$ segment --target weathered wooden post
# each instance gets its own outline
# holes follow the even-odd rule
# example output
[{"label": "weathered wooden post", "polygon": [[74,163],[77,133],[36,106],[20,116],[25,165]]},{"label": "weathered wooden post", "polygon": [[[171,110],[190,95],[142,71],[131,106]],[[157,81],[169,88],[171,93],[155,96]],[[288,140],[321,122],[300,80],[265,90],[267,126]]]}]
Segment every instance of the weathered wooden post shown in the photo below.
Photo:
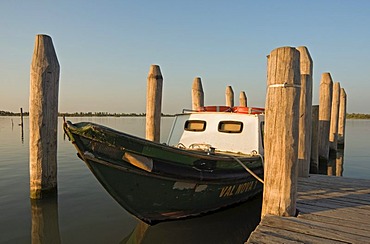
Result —
[{"label": "weathered wooden post", "polygon": [[22,126],[24,125],[23,114],[23,108],[20,108],[20,118],[21,116],[20,120],[21,118],[20,126],[24,127]]},{"label": "weathered wooden post", "polygon": [[298,176],[304,177],[308,177],[310,168],[311,141],[312,119],[312,84],[313,66],[313,62],[311,57],[307,48],[302,46],[297,48],[300,53],[300,61],[301,83],[300,106],[299,131],[298,163]]},{"label": "weathered wooden post", "polygon": [[300,55],[298,50],[292,47],[281,47],[272,51],[268,58],[267,91],[266,101],[265,134],[265,166],[262,217],[269,214],[281,216],[294,216],[296,212],[297,179],[298,141],[300,86]]},{"label": "weathered wooden post", "polygon": [[226,94],[226,106],[233,107],[234,107],[234,94],[233,90],[231,86],[227,86],[226,89],[225,96]]},{"label": "weathered wooden post", "polygon": [[239,97],[239,106],[243,107],[247,107],[247,97],[245,92],[243,91],[241,91]]},{"label": "weathered wooden post", "polygon": [[23,108],[20,108],[20,111],[21,121],[19,125],[21,126],[21,141],[23,145],[24,142],[24,123],[23,112]]},{"label": "weathered wooden post", "polygon": [[196,77],[193,82],[192,89],[192,110],[198,110],[202,107],[204,107],[204,94],[201,79],[200,77]]},{"label": "weathered wooden post", "polygon": [[310,159],[311,157],[310,168],[310,173],[317,174],[319,169],[318,170],[319,164],[318,147],[319,127],[319,105],[316,105],[312,106],[312,125],[311,144],[311,154]]},{"label": "weathered wooden post", "polygon": [[330,121],[331,111],[333,82],[330,73],[323,73],[321,79],[320,85],[319,102],[319,139],[318,143],[319,147],[319,165],[320,169],[326,169],[326,165],[328,161],[329,157],[329,141]]},{"label": "weathered wooden post", "polygon": [[346,123],[347,101],[347,96],[344,88],[341,88],[340,95],[339,117],[338,124],[338,148],[343,149],[345,144],[345,127]]},{"label": "weathered wooden post", "polygon": [[51,37],[44,35],[37,35],[36,37],[30,75],[30,106],[29,110],[30,152],[30,197],[33,199],[39,199],[43,197],[44,193],[51,192],[56,192],[57,182],[57,137],[58,115],[58,101],[59,79],[60,67],[52,41]]},{"label": "weathered wooden post", "polygon": [[146,139],[157,142],[160,142],[160,128],[161,116],[162,96],[163,78],[160,69],[159,65],[151,65],[147,80],[147,89],[146,112]]},{"label": "weathered wooden post", "polygon": [[330,128],[329,139],[329,147],[331,151],[333,151],[334,156],[337,150],[338,132],[338,123],[339,115],[340,95],[340,83],[336,81],[333,85],[332,105],[331,112]]}]

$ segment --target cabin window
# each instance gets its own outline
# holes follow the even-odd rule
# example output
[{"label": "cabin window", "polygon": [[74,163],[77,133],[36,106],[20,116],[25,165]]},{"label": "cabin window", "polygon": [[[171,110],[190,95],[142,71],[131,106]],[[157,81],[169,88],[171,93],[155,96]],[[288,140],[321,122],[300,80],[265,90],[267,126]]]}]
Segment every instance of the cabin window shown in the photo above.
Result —
[{"label": "cabin window", "polygon": [[206,126],[206,121],[198,120],[187,120],[185,123],[184,129],[187,131],[193,131],[200,132],[205,130]]},{"label": "cabin window", "polygon": [[228,133],[241,133],[243,129],[243,123],[238,121],[221,121],[220,123],[219,121],[218,130],[219,132]]}]

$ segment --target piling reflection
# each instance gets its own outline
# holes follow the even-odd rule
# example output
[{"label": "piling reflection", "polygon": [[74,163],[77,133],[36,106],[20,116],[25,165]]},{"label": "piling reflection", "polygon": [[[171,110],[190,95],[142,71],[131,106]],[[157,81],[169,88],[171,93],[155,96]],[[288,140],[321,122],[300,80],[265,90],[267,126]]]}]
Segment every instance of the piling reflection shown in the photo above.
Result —
[{"label": "piling reflection", "polygon": [[21,130],[21,141],[23,145],[24,143],[24,130],[23,126],[24,125],[20,126]]},{"label": "piling reflection", "polygon": [[46,199],[38,200],[31,199],[32,223],[31,236],[33,244],[40,243],[53,243],[57,244],[61,242],[58,219],[58,213],[57,194],[47,197]]},{"label": "piling reflection", "polygon": [[329,159],[327,166],[327,175],[330,176],[343,176],[344,162],[344,150],[342,149],[338,149],[337,151],[332,153]]},{"label": "piling reflection", "polygon": [[343,149],[339,149],[337,150],[336,161],[336,176],[343,176],[344,166],[344,151]]},{"label": "piling reflection", "polygon": [[328,176],[332,176],[335,175],[336,169],[336,157],[330,157],[327,165],[327,174]]},{"label": "piling reflection", "polygon": [[162,223],[152,226],[150,226],[142,222],[139,222],[131,234],[121,241],[121,244],[152,243],[239,243],[244,243],[251,233],[259,223],[262,203],[262,194],[261,194],[247,202],[235,207],[200,217],[176,221]]}]

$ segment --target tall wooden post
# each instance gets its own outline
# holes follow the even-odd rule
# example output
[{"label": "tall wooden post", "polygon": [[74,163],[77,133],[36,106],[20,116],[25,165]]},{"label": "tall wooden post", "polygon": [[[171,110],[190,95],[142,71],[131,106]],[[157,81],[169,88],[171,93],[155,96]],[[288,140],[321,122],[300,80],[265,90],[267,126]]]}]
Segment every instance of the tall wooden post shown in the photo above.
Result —
[{"label": "tall wooden post", "polygon": [[193,82],[192,87],[192,110],[198,111],[201,107],[204,107],[204,94],[201,79],[200,77],[196,77]]},{"label": "tall wooden post", "polygon": [[312,125],[311,144],[311,154],[310,159],[311,157],[310,168],[310,173],[317,174],[319,169],[319,162],[318,147],[319,127],[319,105],[315,105],[313,106],[312,107]]},{"label": "tall wooden post", "polygon": [[329,146],[330,150],[332,150],[334,154],[337,150],[338,132],[338,122],[339,116],[340,96],[340,83],[336,81],[333,85],[332,105],[331,112],[330,128],[329,139]]},{"label": "tall wooden post", "polygon": [[239,106],[243,107],[247,107],[247,97],[245,92],[243,91],[241,91],[239,97]]},{"label": "tall wooden post", "polygon": [[310,165],[311,143],[312,117],[312,85],[313,63],[312,59],[307,48],[302,46],[297,48],[300,53],[300,61],[301,83],[300,106],[299,131],[298,163],[298,176],[304,177],[308,177],[309,173]]},{"label": "tall wooden post", "polygon": [[20,108],[20,118],[21,116],[20,120],[21,118],[20,126],[24,127],[22,126],[24,125],[23,114],[23,108]]},{"label": "tall wooden post", "polygon": [[23,108],[20,108],[20,111],[21,121],[19,125],[21,126],[21,141],[23,145],[24,142],[24,123]]},{"label": "tall wooden post", "polygon": [[319,104],[319,144],[318,142],[319,148],[319,163],[320,169],[322,165],[322,167],[326,168],[326,164],[329,158],[329,139],[330,123],[331,111],[333,82],[330,73],[323,73],[321,79],[320,85]]},{"label": "tall wooden post", "polygon": [[269,56],[268,61],[267,88],[265,127],[265,166],[262,217],[269,214],[281,216],[294,216],[296,212],[297,178],[298,142],[300,88],[300,55],[297,49],[290,47],[282,47],[273,50]]},{"label": "tall wooden post", "polygon": [[233,107],[234,107],[234,94],[233,90],[231,86],[227,86],[226,89],[225,96],[226,94],[226,106]]},{"label": "tall wooden post", "polygon": [[44,193],[52,191],[56,193],[57,181],[57,137],[58,115],[58,101],[59,79],[60,68],[54,48],[51,37],[44,35],[37,35],[36,37],[30,75],[30,106],[29,110],[30,152],[30,196],[33,200],[42,198]]},{"label": "tall wooden post", "polygon": [[346,123],[347,103],[347,96],[345,91],[344,88],[341,88],[340,95],[339,117],[338,124],[338,147],[342,149],[344,148],[345,140],[345,127]]},{"label": "tall wooden post", "polygon": [[157,142],[160,142],[160,128],[161,116],[162,96],[163,78],[160,69],[159,65],[151,65],[147,80],[147,90],[146,113],[146,139]]}]

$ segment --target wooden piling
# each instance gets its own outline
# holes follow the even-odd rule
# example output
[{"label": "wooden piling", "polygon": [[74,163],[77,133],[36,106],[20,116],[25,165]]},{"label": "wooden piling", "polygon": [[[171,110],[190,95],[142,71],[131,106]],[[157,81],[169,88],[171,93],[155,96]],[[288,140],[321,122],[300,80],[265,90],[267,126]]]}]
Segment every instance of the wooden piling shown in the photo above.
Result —
[{"label": "wooden piling", "polygon": [[262,217],[269,214],[281,216],[294,216],[296,212],[296,203],[298,144],[299,111],[300,91],[300,55],[297,49],[290,47],[281,47],[272,51],[268,58],[267,91],[266,101],[265,134],[265,166]]},{"label": "wooden piling", "polygon": [[330,73],[323,73],[321,79],[320,85],[319,104],[319,139],[318,143],[319,147],[319,165],[321,169],[321,166],[326,167],[324,164],[326,164],[329,158],[329,138],[330,124],[331,110],[332,98],[333,82]]},{"label": "wooden piling", "polygon": [[23,145],[24,141],[24,121],[23,108],[20,108],[20,115],[21,119],[20,117],[20,122],[19,126],[21,127],[21,141]]},{"label": "wooden piling", "polygon": [[299,131],[298,163],[298,176],[304,177],[308,177],[310,168],[311,141],[312,119],[312,85],[313,63],[312,59],[307,48],[302,46],[297,48],[300,53],[300,61],[301,83],[300,106]]},{"label": "wooden piling", "polygon": [[23,108],[20,108],[20,126],[24,127],[23,126],[24,124],[23,115]]},{"label": "wooden piling", "polygon": [[160,69],[159,65],[151,65],[147,80],[147,90],[146,113],[146,139],[157,142],[160,142],[160,128],[161,116],[162,96],[163,78]]},{"label": "wooden piling", "polygon": [[231,86],[227,86],[226,89],[225,96],[226,94],[226,106],[233,107],[234,107],[234,94],[233,90]]},{"label": "wooden piling", "polygon": [[347,101],[347,96],[344,88],[341,88],[340,95],[339,117],[338,122],[338,148],[344,149],[345,139],[345,127],[346,123]]},{"label": "wooden piling", "polygon": [[30,198],[37,199],[43,198],[44,193],[56,192],[57,180],[57,137],[58,115],[58,101],[59,79],[60,67],[52,41],[51,37],[44,35],[37,35],[36,37],[30,75],[30,106],[29,110],[30,152]]},{"label": "wooden piling", "polygon": [[193,82],[192,89],[192,110],[198,111],[201,107],[204,107],[204,94],[201,79],[200,77],[196,77]]},{"label": "wooden piling", "polygon": [[336,81],[333,85],[332,105],[331,112],[330,128],[329,137],[329,147],[332,152],[333,150],[333,155],[337,151],[338,131],[339,108],[340,104],[340,83]]},{"label": "wooden piling", "polygon": [[312,125],[311,144],[311,152],[310,159],[311,157],[310,166],[310,173],[315,174],[317,174],[319,169],[319,162],[318,147],[319,127],[319,105],[316,105],[312,106]]},{"label": "wooden piling", "polygon": [[247,107],[247,97],[245,92],[243,91],[241,91],[239,97],[239,106],[243,107]]}]

